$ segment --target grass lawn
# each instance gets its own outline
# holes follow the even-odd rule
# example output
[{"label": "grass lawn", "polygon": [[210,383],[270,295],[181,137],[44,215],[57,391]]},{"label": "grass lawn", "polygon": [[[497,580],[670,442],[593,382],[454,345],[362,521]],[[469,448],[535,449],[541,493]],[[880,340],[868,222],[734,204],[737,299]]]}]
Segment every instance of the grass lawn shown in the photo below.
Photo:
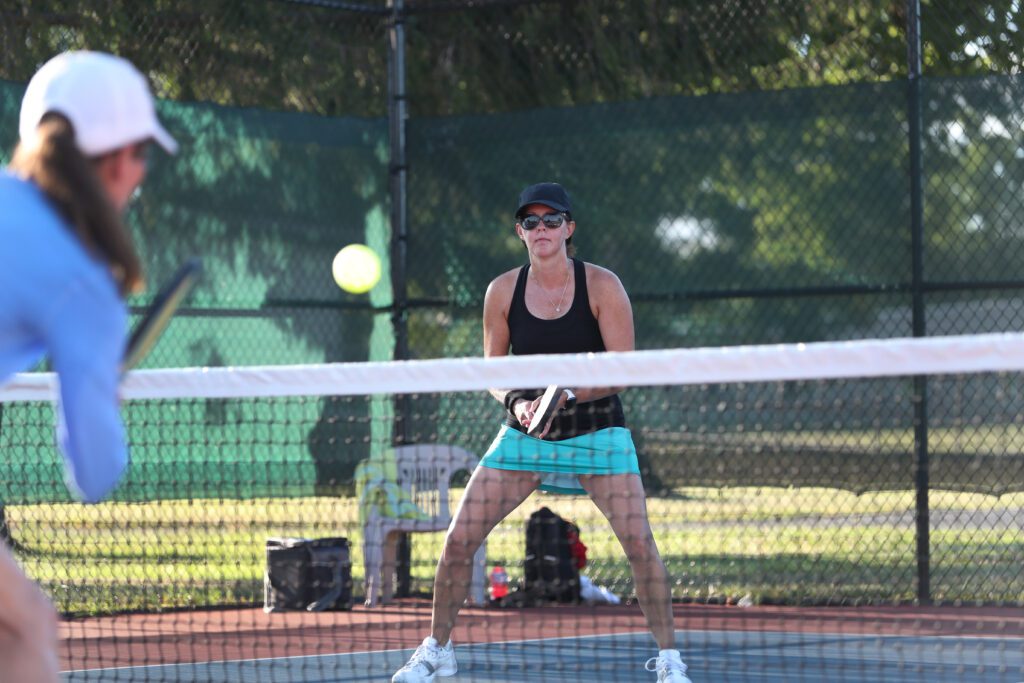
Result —
[{"label": "grass lawn", "polygon": [[[361,532],[354,498],[323,498],[167,501],[143,504],[110,503],[93,506],[70,504],[7,507],[7,513],[15,538],[25,549],[17,555],[28,573],[48,589],[63,612],[76,614],[261,603],[265,540],[273,536],[347,536],[352,544],[353,575],[357,596],[362,594]],[[680,600],[723,601],[750,595],[755,601],[791,603],[890,603],[912,601],[916,595],[914,496],[913,492],[853,493],[830,488],[683,488],[670,497],[649,499],[649,514],[658,544],[674,582],[674,596]],[[932,493],[932,592],[936,601],[1024,603],[1024,534],[1019,523],[1024,494],[994,496],[936,491]],[[587,575],[624,597],[632,594],[630,569],[604,518],[587,498],[534,494],[494,531],[488,542],[489,564],[505,564],[514,584],[521,576],[525,525],[530,513],[544,504],[577,523],[589,552]],[[412,574],[416,591],[429,591],[443,533],[415,535]]]}]

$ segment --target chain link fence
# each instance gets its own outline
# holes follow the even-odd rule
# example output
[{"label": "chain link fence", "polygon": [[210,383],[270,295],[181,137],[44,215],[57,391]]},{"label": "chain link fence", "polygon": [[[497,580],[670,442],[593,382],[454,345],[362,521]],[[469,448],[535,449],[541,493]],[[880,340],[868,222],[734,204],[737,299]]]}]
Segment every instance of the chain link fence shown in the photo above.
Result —
[{"label": "chain link fence", "polygon": [[[104,49],[129,57],[150,76],[168,126],[183,146],[177,158],[157,158],[130,216],[153,286],[193,253],[204,256],[208,276],[147,364],[157,367],[299,363],[479,355],[482,296],[491,278],[526,261],[511,218],[520,188],[541,180],[559,180],[574,196],[577,256],[616,271],[632,298],[639,348],[748,344],[1019,330],[1024,319],[1019,268],[1024,242],[1024,129],[1019,2],[836,0],[673,1],[554,0],[358,3],[309,0],[54,0],[45,4],[13,0],[0,9],[0,155],[13,149],[20,95],[33,71],[56,51],[75,48]],[[626,399],[653,481],[666,488],[694,484],[691,473],[673,462],[677,415],[666,415],[654,399]],[[333,253],[350,242],[365,242],[386,257],[385,279],[366,297],[343,294],[330,279]],[[939,427],[963,419],[938,400],[930,411],[918,384],[897,413],[910,435],[923,416]],[[997,410],[970,418],[982,430],[1009,434],[996,449],[1019,454],[1019,411]],[[926,452],[919,433],[897,449],[906,490],[920,485]],[[406,107],[404,164],[395,164],[394,112]],[[700,445],[699,459],[728,459],[736,444],[726,441]],[[1019,531],[993,552],[1001,563],[1023,552]],[[999,496],[999,478],[981,477],[958,488]],[[333,469],[317,467],[332,481],[348,478],[361,451]],[[992,516],[1005,526],[1020,509],[998,497]],[[822,437],[831,457],[846,452],[843,434]],[[770,485],[779,481],[721,478],[707,484]],[[396,232],[395,201],[405,207],[403,232]],[[441,423],[428,438],[456,440]],[[737,474],[753,472],[742,458],[733,462]],[[943,475],[942,486],[958,489],[956,478]],[[814,468],[818,451],[801,461]],[[397,77],[406,93],[396,101]]]},{"label": "chain link fence", "polygon": [[[925,2],[920,13],[923,65],[920,93],[924,235],[917,257],[912,250],[907,3],[873,1],[712,3],[575,1],[409,2],[401,15],[382,3],[296,2],[96,2],[9,3],[0,32],[4,155],[12,148],[21,85],[49,55],[66,48],[109,49],[127,56],[148,73],[185,151],[176,159],[158,159],[132,217],[155,284],[186,254],[203,253],[212,271],[186,319],[188,344],[162,346],[150,363],[161,366],[350,360],[362,355],[376,315],[407,319],[412,358],[479,353],[479,309],[488,280],[524,260],[510,217],[520,187],[542,178],[560,180],[575,197],[579,256],[617,271],[635,303],[640,348],[910,335],[912,289],[926,295],[925,330],[929,334],[1016,329],[1021,167],[1016,5],[1010,1],[969,8],[953,2]],[[398,16],[406,34],[408,245],[401,310],[389,293],[349,298],[331,283],[328,264],[339,246],[358,240],[390,253],[388,135],[388,32]],[[925,265],[917,281],[911,271],[916,257]]]}]

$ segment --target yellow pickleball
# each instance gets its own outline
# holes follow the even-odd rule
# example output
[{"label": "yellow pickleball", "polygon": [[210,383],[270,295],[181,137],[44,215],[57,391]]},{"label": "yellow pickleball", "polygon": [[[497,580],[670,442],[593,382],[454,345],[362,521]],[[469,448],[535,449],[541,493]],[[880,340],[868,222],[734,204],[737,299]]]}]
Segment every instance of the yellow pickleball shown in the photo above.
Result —
[{"label": "yellow pickleball", "polygon": [[361,244],[350,244],[339,251],[334,258],[332,265],[332,274],[339,287],[348,292],[355,294],[366,293],[376,285],[381,276],[381,264],[380,259],[374,251],[365,245]]}]

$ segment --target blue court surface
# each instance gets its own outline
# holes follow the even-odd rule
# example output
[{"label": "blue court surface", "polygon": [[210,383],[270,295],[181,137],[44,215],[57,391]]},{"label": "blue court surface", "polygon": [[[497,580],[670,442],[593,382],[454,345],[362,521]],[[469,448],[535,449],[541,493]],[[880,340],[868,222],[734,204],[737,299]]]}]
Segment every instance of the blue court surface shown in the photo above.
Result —
[{"label": "blue court surface", "polygon": [[[849,635],[820,633],[709,631],[678,631],[678,641],[694,683],[810,682],[877,683],[1024,683],[1024,640],[1017,638],[935,636],[931,637]],[[521,681],[583,681],[597,683],[656,681],[655,674],[644,670],[645,661],[656,653],[648,632],[599,636],[573,637],[457,646],[458,676],[440,680],[482,683]],[[412,649],[344,654],[134,667],[66,672],[63,681],[188,681],[220,683],[332,683],[340,681],[389,681],[392,673],[405,662]]]}]

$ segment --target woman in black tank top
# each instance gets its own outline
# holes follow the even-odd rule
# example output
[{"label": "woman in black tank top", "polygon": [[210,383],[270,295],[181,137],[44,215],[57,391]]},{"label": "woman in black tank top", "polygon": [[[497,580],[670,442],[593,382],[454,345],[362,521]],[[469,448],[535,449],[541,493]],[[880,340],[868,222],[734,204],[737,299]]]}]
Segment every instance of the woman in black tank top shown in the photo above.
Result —
[{"label": "woman in black tank top", "polygon": [[[648,662],[648,670],[657,670],[659,682],[691,683],[675,643],[669,579],[650,528],[635,449],[625,421],[617,387],[566,388],[558,398],[558,410],[536,438],[526,433],[538,409],[543,390],[490,390],[506,411],[504,426],[472,476],[447,535],[434,580],[432,630],[408,663],[392,677],[393,683],[429,681],[455,673],[457,666],[449,637],[470,585],[473,555],[491,530],[539,487],[551,491],[588,493],[609,521],[630,562],[636,593],[660,652]],[[484,347],[486,356],[628,351],[635,347],[631,305],[622,284],[612,271],[572,258],[571,240],[576,227],[568,194],[557,183],[539,183],[521,192],[514,230],[527,248],[530,263],[501,275],[489,284],[484,305]]]},{"label": "woman in black tank top", "polygon": [[[573,269],[572,279],[575,284],[575,294],[564,315],[554,319],[541,319],[530,312],[526,302],[526,290],[530,277],[530,264],[523,266],[519,271],[508,314],[508,325],[510,336],[510,351],[514,355],[599,352],[606,351],[598,322],[592,313],[587,287],[586,266],[582,261],[570,259]],[[610,427],[625,427],[625,419],[620,399],[615,393],[584,402],[577,400],[577,405],[557,411],[545,437],[551,439],[564,439]],[[502,399],[508,409],[519,399],[536,398],[544,392],[541,388],[536,390],[510,392]],[[507,410],[505,425],[524,433],[530,422],[524,425],[511,410]]]}]

